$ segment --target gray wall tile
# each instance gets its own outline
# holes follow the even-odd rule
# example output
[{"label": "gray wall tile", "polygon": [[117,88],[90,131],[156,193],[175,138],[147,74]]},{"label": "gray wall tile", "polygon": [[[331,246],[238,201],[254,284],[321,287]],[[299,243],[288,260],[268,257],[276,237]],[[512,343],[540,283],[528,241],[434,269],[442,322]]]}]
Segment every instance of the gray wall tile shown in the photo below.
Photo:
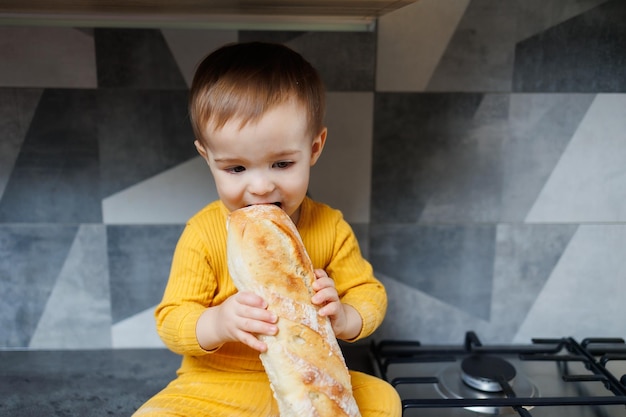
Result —
[{"label": "gray wall tile", "polygon": [[109,271],[110,276],[112,320],[113,324],[157,304],[161,300],[169,274],[171,261],[175,246],[182,231],[182,225],[131,225],[127,226],[107,226],[107,236]]},{"label": "gray wall tile", "polygon": [[28,345],[57,279],[78,229],[77,226],[57,224],[40,225],[28,224],[2,224],[0,228],[0,289],[4,300],[0,305],[0,346],[9,347],[24,347]]},{"label": "gray wall tile", "polygon": [[371,225],[369,255],[375,270],[395,279],[484,320],[489,320],[495,246],[495,227],[488,225],[475,226],[459,225],[405,225]]},{"label": "gray wall tile", "polygon": [[0,222],[101,222],[101,217],[99,180],[98,147],[96,133],[94,92],[89,90],[46,90],[42,96],[21,149],[0,204]]},{"label": "gray wall tile", "polygon": [[515,91],[536,92],[626,92],[626,74],[624,70],[623,51],[626,44],[626,27],[623,23],[626,18],[626,9],[622,0],[611,0],[595,8],[521,42],[517,45],[515,53],[515,67],[513,75],[513,87]]},{"label": "gray wall tile", "polygon": [[161,32],[157,29],[150,29],[96,28],[94,32],[98,81],[98,87],[103,88],[158,89],[186,89],[186,84],[184,78],[178,68]]},{"label": "gray wall tile", "polygon": [[123,89],[101,90],[97,91],[98,119],[97,129],[102,182],[101,186],[103,198],[187,160],[196,155],[193,132],[187,116],[187,102],[188,94],[187,90],[173,91],[155,90],[141,91]]}]

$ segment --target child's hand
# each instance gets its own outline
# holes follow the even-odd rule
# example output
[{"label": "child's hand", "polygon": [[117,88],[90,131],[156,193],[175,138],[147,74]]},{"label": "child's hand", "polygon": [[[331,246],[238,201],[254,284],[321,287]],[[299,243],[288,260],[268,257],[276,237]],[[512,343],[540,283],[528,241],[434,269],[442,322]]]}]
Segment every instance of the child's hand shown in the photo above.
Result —
[{"label": "child's hand", "polygon": [[[357,323],[360,331],[361,323],[360,317],[352,307],[341,303],[336,289],[334,280],[328,276],[324,270],[319,269],[315,270],[316,280],[313,284],[313,289],[317,292],[312,298],[313,304],[320,306],[319,313],[320,315],[329,317],[333,330],[337,338],[352,339],[352,330]],[[354,316],[354,312],[358,317],[358,323],[350,322]]]},{"label": "child's hand", "polygon": [[223,335],[224,341],[239,341],[258,351],[263,352],[267,350],[266,344],[257,339],[256,334],[275,335],[279,329],[276,327],[277,318],[275,314],[267,310],[267,303],[260,297],[250,292],[238,292],[230,297],[218,307],[217,322],[217,326],[221,326],[220,333]]}]

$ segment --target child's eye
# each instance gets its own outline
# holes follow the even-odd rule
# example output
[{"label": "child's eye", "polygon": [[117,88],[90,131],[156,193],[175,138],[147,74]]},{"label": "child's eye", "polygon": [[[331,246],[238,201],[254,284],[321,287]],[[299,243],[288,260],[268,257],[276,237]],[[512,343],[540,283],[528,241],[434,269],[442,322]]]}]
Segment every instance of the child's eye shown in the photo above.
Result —
[{"label": "child's eye", "polygon": [[281,161],[274,163],[274,167],[281,169],[287,168],[293,164],[293,162],[291,161]]},{"label": "child's eye", "polygon": [[232,173],[239,173],[245,171],[245,167],[241,166],[233,166],[235,167],[230,167],[225,169],[227,172]]}]

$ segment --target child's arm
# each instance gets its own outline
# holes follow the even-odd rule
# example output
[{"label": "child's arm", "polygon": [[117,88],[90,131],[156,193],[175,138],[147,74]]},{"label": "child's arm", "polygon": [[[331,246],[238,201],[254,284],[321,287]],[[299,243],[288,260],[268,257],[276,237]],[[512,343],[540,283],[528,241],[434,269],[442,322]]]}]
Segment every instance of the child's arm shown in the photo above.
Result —
[{"label": "child's arm", "polygon": [[[387,306],[387,298],[385,289],[381,282],[374,277],[372,265],[363,258],[355,235],[350,226],[342,217],[331,212],[325,216],[317,214],[316,218],[320,224],[315,226],[320,230],[325,227],[335,233],[326,233],[329,237],[330,243],[326,243],[326,247],[332,248],[332,252],[320,253],[315,253],[314,265],[323,270],[323,275],[332,278],[332,281],[318,279],[318,285],[325,288],[330,286],[333,294],[329,296],[321,295],[321,304],[340,300],[343,311],[336,310],[331,304],[331,322],[338,338],[348,342],[352,342],[368,336],[381,324],[384,318]],[[310,247],[315,248],[316,241],[310,237],[315,237],[315,232],[307,236]],[[342,325],[342,315],[347,315],[346,326]]]},{"label": "child's arm", "polygon": [[196,326],[196,334],[198,342],[203,349],[210,351],[229,341],[239,341],[263,353],[267,348],[266,344],[256,338],[255,334],[275,335],[278,330],[276,325],[277,319],[275,314],[267,310],[267,303],[260,297],[250,292],[238,292],[218,306],[207,308],[198,319]]},{"label": "child's arm", "polygon": [[360,315],[355,308],[350,305],[341,303],[335,285],[334,280],[328,276],[324,270],[319,269],[315,271],[317,279],[312,286],[316,293],[312,298],[312,302],[317,305],[322,306],[319,311],[320,315],[329,317],[336,337],[343,340],[350,340],[355,338],[360,334],[363,323]]}]

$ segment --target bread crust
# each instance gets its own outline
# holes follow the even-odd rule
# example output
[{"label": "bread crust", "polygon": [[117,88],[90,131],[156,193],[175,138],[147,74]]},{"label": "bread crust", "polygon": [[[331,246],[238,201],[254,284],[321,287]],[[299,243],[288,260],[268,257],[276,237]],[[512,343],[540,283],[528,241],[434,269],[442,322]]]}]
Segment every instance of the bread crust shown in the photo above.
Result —
[{"label": "bread crust", "polygon": [[256,293],[266,300],[269,309],[278,315],[278,333],[274,336],[261,335],[257,337],[266,343],[268,348],[260,357],[267,374],[282,417],[361,417],[353,396],[349,372],[329,319],[318,314],[318,308],[310,301],[314,293],[312,285],[315,280],[314,268],[295,226],[287,214],[277,206],[267,204],[251,206],[234,211],[229,215],[228,226],[227,255],[230,274],[238,290]]}]

